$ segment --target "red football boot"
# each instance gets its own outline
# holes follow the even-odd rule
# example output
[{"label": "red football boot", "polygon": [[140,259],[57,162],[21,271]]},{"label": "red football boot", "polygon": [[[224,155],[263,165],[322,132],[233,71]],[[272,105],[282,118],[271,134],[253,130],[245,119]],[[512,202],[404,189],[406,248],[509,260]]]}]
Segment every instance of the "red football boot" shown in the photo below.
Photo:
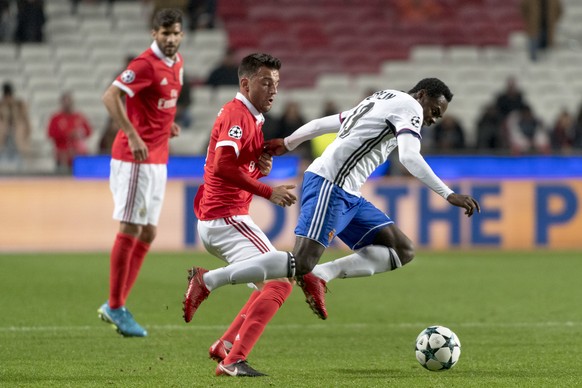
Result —
[{"label": "red football boot", "polygon": [[310,273],[309,273],[301,277],[296,277],[297,283],[303,291],[306,297],[306,301],[309,305],[314,313],[321,319],[325,320],[328,316],[325,305],[325,294],[327,291],[326,282],[322,279]]},{"label": "red football boot", "polygon": [[183,305],[184,319],[186,322],[190,322],[197,309],[203,301],[207,298],[210,293],[203,280],[203,274],[209,271],[200,267],[194,267],[189,270],[189,278],[188,276],[189,284],[184,297]]},{"label": "red football boot", "polygon": [[232,348],[232,344],[228,342],[219,339],[210,346],[209,351],[209,357],[219,363],[223,361],[226,357]]}]

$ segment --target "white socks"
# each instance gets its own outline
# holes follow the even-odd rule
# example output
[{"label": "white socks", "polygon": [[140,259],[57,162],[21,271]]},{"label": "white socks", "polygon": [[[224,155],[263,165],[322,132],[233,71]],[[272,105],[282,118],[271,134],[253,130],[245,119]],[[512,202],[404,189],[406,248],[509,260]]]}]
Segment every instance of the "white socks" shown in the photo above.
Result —
[{"label": "white socks", "polygon": [[[239,284],[261,282],[267,279],[285,278],[294,276],[295,268],[295,263],[292,257],[288,252],[280,251],[276,251],[263,254],[259,256],[207,272],[202,276],[209,291],[228,284]],[[350,255],[322,264],[316,265],[312,273],[327,282],[337,278],[367,277],[379,273],[390,271],[401,267],[402,263],[394,249],[378,245],[369,245]]]},{"label": "white socks", "polygon": [[209,271],[203,275],[203,279],[209,291],[228,284],[239,284],[261,282],[267,279],[285,278],[294,276],[295,268],[294,258],[290,264],[291,255],[287,252],[279,251],[272,251],[253,258],[228,265],[228,266]]},{"label": "white socks", "polygon": [[337,278],[367,277],[375,274],[393,270],[402,267],[400,259],[394,249],[378,245],[371,245],[365,247],[351,255],[329,262],[315,266],[312,272],[313,274],[327,282]]}]

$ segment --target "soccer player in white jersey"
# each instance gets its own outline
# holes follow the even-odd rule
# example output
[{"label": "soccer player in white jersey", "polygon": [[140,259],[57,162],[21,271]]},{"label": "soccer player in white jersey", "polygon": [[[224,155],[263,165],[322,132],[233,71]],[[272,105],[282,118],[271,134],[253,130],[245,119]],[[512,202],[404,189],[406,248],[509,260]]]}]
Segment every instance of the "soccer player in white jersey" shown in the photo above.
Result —
[{"label": "soccer player in white jersey", "polygon": [[[274,139],[265,144],[271,154],[280,155],[294,149],[303,142],[325,133],[338,132],[336,138],[305,172],[301,196],[301,210],[295,231],[296,240],[292,256],[287,252],[270,252],[239,264],[206,272],[202,275],[192,278],[187,297],[198,306],[211,291],[223,285],[260,281],[267,279],[296,276],[313,311],[322,319],[327,319],[324,296],[327,282],[334,279],[368,276],[397,269],[410,262],[414,256],[413,243],[394,223],[389,217],[361,196],[360,188],[376,168],[387,160],[393,149],[399,147],[399,159],[408,171],[451,204],[465,209],[465,214],[470,217],[475,210],[480,211],[479,203],[471,196],[455,193],[433,172],[420,153],[421,125],[431,125],[444,114],[453,95],[447,86],[439,79],[427,78],[420,81],[407,93],[395,90],[381,90],[366,98],[355,107],[342,113],[312,120],[284,139]],[[355,252],[331,262],[317,265],[321,256],[336,235]]]}]

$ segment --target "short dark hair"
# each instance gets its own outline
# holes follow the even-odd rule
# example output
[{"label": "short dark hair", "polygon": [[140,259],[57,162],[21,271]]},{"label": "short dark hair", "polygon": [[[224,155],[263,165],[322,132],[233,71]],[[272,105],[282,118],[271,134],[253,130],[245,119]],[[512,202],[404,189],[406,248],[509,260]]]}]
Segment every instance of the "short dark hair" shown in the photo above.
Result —
[{"label": "short dark hair", "polygon": [[238,69],[238,73],[239,79],[246,77],[250,77],[258,72],[259,69],[264,66],[270,69],[277,70],[281,69],[281,61],[277,58],[268,54],[262,53],[253,53],[243,58]]},{"label": "short dark hair", "polygon": [[444,82],[439,79],[435,78],[425,78],[418,82],[409,92],[409,94],[415,93],[421,90],[425,90],[429,97],[437,98],[443,95],[447,102],[451,102],[453,95],[448,86]]},{"label": "short dark hair", "polygon": [[182,28],[182,22],[183,16],[182,12],[178,9],[172,8],[166,8],[158,11],[153,18],[152,23],[152,28],[157,31],[161,28],[171,28],[174,24],[179,23]]}]

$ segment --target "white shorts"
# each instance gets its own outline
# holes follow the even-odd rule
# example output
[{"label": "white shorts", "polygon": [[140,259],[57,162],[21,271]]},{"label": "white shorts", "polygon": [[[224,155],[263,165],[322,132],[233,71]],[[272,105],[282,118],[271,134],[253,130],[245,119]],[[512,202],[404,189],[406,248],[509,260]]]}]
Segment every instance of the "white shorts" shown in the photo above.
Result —
[{"label": "white shorts", "polygon": [[255,224],[249,215],[229,217],[207,221],[198,220],[197,227],[200,238],[208,252],[222,260],[230,264],[246,260],[270,251],[277,251],[262,230]]},{"label": "white shorts", "polygon": [[163,164],[144,164],[128,162],[112,159],[110,174],[110,188],[113,195],[114,203],[113,219],[123,222],[141,225],[157,225],[160,215],[165,192],[167,177],[167,166]]}]

